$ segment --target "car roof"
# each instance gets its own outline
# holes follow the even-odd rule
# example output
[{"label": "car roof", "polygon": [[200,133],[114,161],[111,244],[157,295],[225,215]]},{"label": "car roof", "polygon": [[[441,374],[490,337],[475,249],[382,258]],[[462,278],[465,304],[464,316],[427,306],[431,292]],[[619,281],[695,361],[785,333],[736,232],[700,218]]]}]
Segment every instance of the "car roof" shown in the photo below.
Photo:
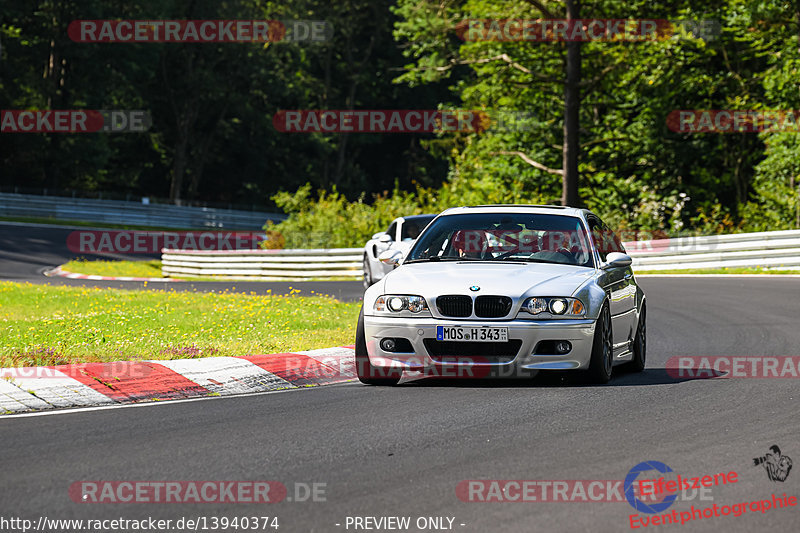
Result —
[{"label": "car roof", "polygon": [[584,209],[564,206],[548,205],[531,205],[509,204],[495,204],[491,205],[467,206],[451,208],[442,212],[442,215],[446,215],[487,212],[488,213],[514,213],[557,214],[582,218],[591,212]]},{"label": "car roof", "polygon": [[426,220],[429,222],[438,215],[432,214],[421,214],[419,215],[414,215],[404,216],[396,218],[393,222],[403,221],[402,222],[408,221],[410,222],[417,221]]}]

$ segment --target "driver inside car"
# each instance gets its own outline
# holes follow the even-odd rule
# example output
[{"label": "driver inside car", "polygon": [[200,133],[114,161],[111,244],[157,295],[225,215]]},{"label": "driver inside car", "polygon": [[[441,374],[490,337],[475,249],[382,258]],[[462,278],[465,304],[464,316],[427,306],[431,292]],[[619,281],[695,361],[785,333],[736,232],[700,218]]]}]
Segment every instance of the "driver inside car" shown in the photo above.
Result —
[{"label": "driver inside car", "polygon": [[484,230],[460,230],[454,233],[452,241],[452,246],[458,257],[470,259],[484,259],[484,255],[490,246]]}]

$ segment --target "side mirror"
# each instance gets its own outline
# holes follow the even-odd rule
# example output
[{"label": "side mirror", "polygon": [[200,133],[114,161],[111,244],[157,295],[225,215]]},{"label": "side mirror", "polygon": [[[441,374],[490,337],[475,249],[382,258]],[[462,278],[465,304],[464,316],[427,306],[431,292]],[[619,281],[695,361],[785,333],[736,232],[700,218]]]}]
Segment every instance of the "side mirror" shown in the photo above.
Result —
[{"label": "side mirror", "polygon": [[381,236],[385,234],[385,232],[378,232],[374,234],[373,234],[371,238],[371,240],[378,240]]},{"label": "side mirror", "polygon": [[379,254],[378,259],[382,263],[394,266],[398,265],[403,258],[403,254],[398,250],[387,250]]},{"label": "side mirror", "polygon": [[390,243],[394,240],[392,238],[389,234],[385,233],[382,233],[378,238],[379,242],[384,243]]},{"label": "side mirror", "polygon": [[616,252],[612,252],[607,255],[606,261],[601,267],[601,269],[606,270],[612,268],[618,268],[627,267],[632,264],[632,259],[629,255],[622,253]]}]

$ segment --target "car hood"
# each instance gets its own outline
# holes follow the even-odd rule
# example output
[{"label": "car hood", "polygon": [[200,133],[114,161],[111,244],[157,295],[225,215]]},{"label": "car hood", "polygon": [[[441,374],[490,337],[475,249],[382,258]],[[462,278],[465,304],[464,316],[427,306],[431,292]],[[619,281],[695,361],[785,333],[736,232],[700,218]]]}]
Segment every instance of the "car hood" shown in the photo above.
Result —
[{"label": "car hood", "polygon": [[[422,263],[403,265],[385,277],[384,294],[417,294],[427,297],[448,294],[506,295],[515,298],[537,295],[544,296],[570,296],[589,279],[595,275],[595,269],[559,264],[529,263],[448,262],[444,263]],[[479,291],[470,292],[472,286],[480,287]]]}]

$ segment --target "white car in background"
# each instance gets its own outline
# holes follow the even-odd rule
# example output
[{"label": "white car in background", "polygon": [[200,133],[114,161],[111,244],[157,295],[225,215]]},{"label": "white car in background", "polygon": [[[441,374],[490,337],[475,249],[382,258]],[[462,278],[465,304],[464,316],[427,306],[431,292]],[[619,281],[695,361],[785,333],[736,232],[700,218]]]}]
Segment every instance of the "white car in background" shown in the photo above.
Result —
[{"label": "white car in background", "polygon": [[375,233],[370,240],[366,243],[363,256],[363,282],[365,290],[380,280],[394,268],[394,266],[380,262],[378,256],[383,252],[389,250],[399,250],[404,257],[416,238],[422,231],[437,215],[425,215],[408,216],[396,218],[385,232]]}]

